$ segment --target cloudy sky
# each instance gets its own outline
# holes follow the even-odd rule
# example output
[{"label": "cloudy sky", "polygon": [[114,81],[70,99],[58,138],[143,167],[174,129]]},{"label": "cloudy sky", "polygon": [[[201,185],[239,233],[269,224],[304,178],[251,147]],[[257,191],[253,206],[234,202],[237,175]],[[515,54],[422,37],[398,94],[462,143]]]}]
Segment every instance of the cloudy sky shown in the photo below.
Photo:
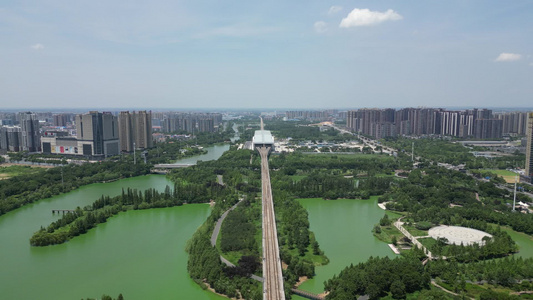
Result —
[{"label": "cloudy sky", "polygon": [[479,1],[461,0],[439,1],[332,1],[319,0],[225,1],[194,0],[132,1],[93,0],[89,1],[54,0],[18,1],[2,0],[0,6],[0,108],[77,108],[81,107],[174,108],[335,108],[430,106],[533,107],[533,0]]}]

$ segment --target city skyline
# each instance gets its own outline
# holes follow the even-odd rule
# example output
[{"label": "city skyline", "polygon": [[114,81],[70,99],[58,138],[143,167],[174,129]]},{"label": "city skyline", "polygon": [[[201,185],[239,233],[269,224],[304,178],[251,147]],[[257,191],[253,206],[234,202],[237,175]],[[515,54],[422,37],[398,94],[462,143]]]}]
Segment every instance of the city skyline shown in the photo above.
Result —
[{"label": "city skyline", "polygon": [[101,108],[200,109],[219,107],[246,109],[314,108],[398,107],[397,102],[403,107],[501,107],[503,102],[517,108],[530,106],[533,76],[531,2],[457,1],[421,5],[393,1],[371,2],[330,1],[254,3],[230,2],[184,2],[164,1],[136,3],[116,2],[65,3],[53,1],[7,2],[0,7],[0,35],[4,42],[0,47],[0,62],[4,67],[0,73],[0,100],[3,108],[47,108],[80,109],[89,106]]}]

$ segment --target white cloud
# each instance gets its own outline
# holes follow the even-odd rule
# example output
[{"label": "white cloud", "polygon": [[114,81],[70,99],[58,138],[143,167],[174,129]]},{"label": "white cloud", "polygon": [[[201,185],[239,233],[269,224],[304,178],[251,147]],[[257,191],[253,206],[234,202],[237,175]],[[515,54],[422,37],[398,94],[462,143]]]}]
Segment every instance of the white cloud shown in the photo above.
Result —
[{"label": "white cloud", "polygon": [[384,12],[375,11],[371,11],[368,9],[360,9],[356,8],[349,13],[347,17],[343,18],[339,26],[339,27],[344,28],[354,27],[359,26],[369,26],[378,24],[387,21],[395,21],[403,19],[401,15],[390,9]]},{"label": "white cloud", "polygon": [[40,50],[44,49],[44,45],[43,45],[39,43],[35,44],[31,46],[30,47],[35,50]]},{"label": "white cloud", "polygon": [[507,62],[520,60],[522,57],[522,55],[513,53],[502,53],[494,60],[497,62]]},{"label": "white cloud", "polygon": [[334,5],[329,8],[328,13],[330,15],[336,14],[336,13],[341,11],[343,8],[340,6],[338,6]]},{"label": "white cloud", "polygon": [[318,21],[314,23],[314,28],[317,33],[322,33],[326,32],[328,28],[327,27],[327,23],[322,21]]}]

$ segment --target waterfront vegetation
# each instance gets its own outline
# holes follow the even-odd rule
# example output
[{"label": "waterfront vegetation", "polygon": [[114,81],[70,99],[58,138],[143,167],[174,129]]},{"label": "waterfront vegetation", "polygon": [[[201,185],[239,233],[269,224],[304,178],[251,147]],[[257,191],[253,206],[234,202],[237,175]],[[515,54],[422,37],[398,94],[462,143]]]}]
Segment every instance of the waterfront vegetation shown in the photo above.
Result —
[{"label": "waterfront vegetation", "polygon": [[0,215],[4,214],[21,206],[46,198],[76,189],[81,186],[98,182],[106,182],[118,179],[148,174],[151,166],[142,164],[132,164],[126,161],[105,161],[96,163],[89,163],[81,165],[68,165],[61,167],[40,170],[36,173],[24,174],[0,181]]},{"label": "waterfront vegetation", "polygon": [[[206,152],[202,147],[210,146],[218,143],[229,142],[234,133],[231,122],[229,122],[225,130],[220,130],[217,132],[202,132],[196,133],[185,139],[169,138],[163,142],[156,142],[153,148],[147,150],[147,161],[151,164],[155,164],[170,163],[182,158],[189,157],[201,154],[205,154]],[[139,150],[137,159],[141,159],[141,154]]]},{"label": "waterfront vegetation", "polygon": [[[19,161],[42,162],[48,163],[53,161],[60,162],[60,167],[43,169],[37,168],[30,169],[23,166],[14,166],[0,169],[0,187],[0,215],[27,204],[56,195],[74,190],[85,185],[98,182],[107,182],[119,179],[149,174],[153,164],[160,163],[170,163],[178,159],[205,153],[206,151],[189,142],[171,139],[162,143],[157,143],[155,148],[148,150],[147,159],[148,164],[144,164],[140,150],[136,154],[137,163],[134,164],[133,154],[116,156],[100,162],[86,163],[79,165],[66,163],[65,156],[48,154],[30,154],[21,152],[9,153],[10,159]],[[208,146],[216,142],[229,140],[230,130],[212,133],[197,133],[195,141],[198,145]],[[187,198],[197,194],[202,198],[203,192],[198,189],[197,193],[187,194]],[[206,201],[205,196],[200,201]],[[85,160],[81,156],[79,160]]]},{"label": "waterfront vegetation", "polygon": [[[105,294],[100,297],[100,300],[123,300],[125,299],[122,294],[119,294],[117,298],[114,298],[108,295]],[[97,300],[94,298],[88,298],[85,300]]]},{"label": "waterfront vegetation", "polygon": [[[155,143],[154,148],[148,150],[147,159],[151,164],[155,164],[170,163],[177,160],[181,158],[188,157],[196,155],[205,154],[206,151],[196,146],[190,145],[190,141],[189,143],[175,139],[170,139],[164,142],[159,142]],[[140,152],[138,155],[140,160]]]},{"label": "waterfront vegetation", "polygon": [[[172,192],[168,185],[164,192],[160,193],[154,189],[148,189],[143,192],[132,189],[123,190],[121,195],[115,197],[103,196],[92,204],[83,208],[78,208],[72,212],[67,212],[58,220],[52,223],[46,228],[43,227],[31,237],[30,242],[31,246],[44,246],[64,243],[74,237],[85,233],[92,228],[99,224],[106,222],[107,219],[123,211],[178,206],[182,205],[184,202],[182,194],[188,194],[176,185]],[[188,201],[194,200],[200,198],[193,198]]]},{"label": "waterfront vegetation", "polygon": [[355,295],[367,295],[372,299],[377,299],[390,293],[394,299],[402,299],[406,297],[406,294],[429,288],[431,277],[422,264],[417,256],[408,256],[404,258],[389,259],[388,257],[380,258],[375,258],[371,257],[367,262],[349,266],[331,279],[325,283],[325,289],[330,292],[326,299],[355,299]]}]

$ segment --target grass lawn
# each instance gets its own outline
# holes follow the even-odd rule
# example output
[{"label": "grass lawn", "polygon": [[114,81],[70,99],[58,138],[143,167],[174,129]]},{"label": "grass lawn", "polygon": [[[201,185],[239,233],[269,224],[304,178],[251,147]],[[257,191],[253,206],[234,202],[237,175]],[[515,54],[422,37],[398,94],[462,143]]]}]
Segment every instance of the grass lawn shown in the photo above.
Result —
[{"label": "grass lawn", "polygon": [[425,238],[417,240],[423,245],[429,250],[433,245],[437,243],[437,241],[435,239],[431,238]]},{"label": "grass lawn", "polygon": [[493,169],[481,169],[478,171],[485,171],[490,172],[496,174],[501,177],[508,183],[514,183],[517,175],[516,173],[507,170]]},{"label": "grass lawn", "polygon": [[483,169],[479,171],[491,171],[489,172],[494,173],[501,176],[516,176],[517,174],[513,172],[507,170],[493,169]]},{"label": "grass lawn", "polygon": [[395,221],[399,218],[406,215],[407,213],[394,212],[389,210],[386,210],[385,212],[389,217],[389,218],[394,220]]},{"label": "grass lawn", "polygon": [[415,226],[411,225],[404,225],[403,227],[410,233],[414,236],[416,237],[419,236],[426,236],[428,235],[428,231],[422,230],[417,229]]},{"label": "grass lawn", "polygon": [[44,170],[41,168],[27,166],[11,165],[13,166],[2,167],[0,164],[0,180],[2,179],[6,179],[20,175],[29,174],[34,174]]},{"label": "grass lawn", "polygon": [[389,226],[382,226],[381,228],[382,232],[378,234],[374,233],[375,236],[382,241],[388,244],[392,243],[392,239],[394,235],[398,241],[405,236],[397,229],[397,228],[392,225]]}]

